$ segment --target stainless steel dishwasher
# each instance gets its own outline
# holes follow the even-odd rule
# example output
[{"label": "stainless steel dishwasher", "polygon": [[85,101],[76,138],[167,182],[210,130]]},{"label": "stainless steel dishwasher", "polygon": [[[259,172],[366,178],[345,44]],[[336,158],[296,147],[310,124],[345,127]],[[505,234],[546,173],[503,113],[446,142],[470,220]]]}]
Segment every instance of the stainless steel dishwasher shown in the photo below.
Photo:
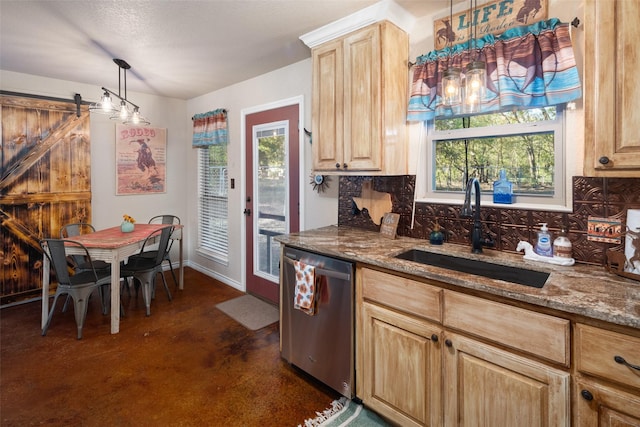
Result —
[{"label": "stainless steel dishwasher", "polygon": [[[350,399],[355,396],[354,361],[355,344],[354,339],[354,265],[349,262],[285,246],[282,265],[281,322],[281,355],[286,360]],[[294,307],[296,276],[294,261],[299,261],[315,267],[316,299],[315,313],[310,315]]]}]

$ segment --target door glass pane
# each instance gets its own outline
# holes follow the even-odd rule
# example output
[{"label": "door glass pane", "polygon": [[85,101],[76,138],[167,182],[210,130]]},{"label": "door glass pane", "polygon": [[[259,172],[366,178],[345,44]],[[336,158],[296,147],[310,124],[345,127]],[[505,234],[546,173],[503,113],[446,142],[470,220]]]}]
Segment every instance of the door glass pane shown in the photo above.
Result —
[{"label": "door glass pane", "polygon": [[279,255],[280,245],[273,240],[274,236],[287,233],[288,227],[287,215],[288,197],[286,173],[288,137],[288,122],[278,122],[264,125],[254,128],[254,201],[253,206],[258,209],[253,216],[254,226],[254,262],[255,270],[254,274],[277,283],[279,279]]}]

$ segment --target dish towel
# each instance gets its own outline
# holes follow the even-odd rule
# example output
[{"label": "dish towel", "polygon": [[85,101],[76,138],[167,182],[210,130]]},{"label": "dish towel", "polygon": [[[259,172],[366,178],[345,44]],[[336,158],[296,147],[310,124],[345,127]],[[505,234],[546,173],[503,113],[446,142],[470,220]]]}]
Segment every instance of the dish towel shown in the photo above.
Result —
[{"label": "dish towel", "polygon": [[294,261],[296,280],[294,296],[294,308],[300,310],[309,315],[315,315],[315,310],[316,283],[315,278],[315,267],[299,261]]}]

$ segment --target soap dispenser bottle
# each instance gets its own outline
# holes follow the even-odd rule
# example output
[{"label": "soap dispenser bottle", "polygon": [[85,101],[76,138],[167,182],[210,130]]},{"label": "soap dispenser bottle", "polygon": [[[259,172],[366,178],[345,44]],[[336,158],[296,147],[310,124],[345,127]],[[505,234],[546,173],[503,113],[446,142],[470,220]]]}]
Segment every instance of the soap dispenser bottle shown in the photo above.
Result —
[{"label": "soap dispenser bottle", "polygon": [[506,171],[502,168],[499,173],[499,180],[494,182],[493,187],[493,202],[503,204],[511,204],[513,195],[513,187],[511,182],[507,180],[506,175]]},{"label": "soap dispenser bottle", "polygon": [[565,258],[567,259],[572,258],[572,243],[566,235],[566,230],[563,228],[556,239],[554,240],[553,247],[553,257]]},{"label": "soap dispenser bottle", "polygon": [[553,249],[552,245],[551,234],[548,229],[547,223],[542,223],[541,228],[538,232],[537,241],[535,248],[535,252],[539,255],[543,256],[552,257],[553,255]]}]

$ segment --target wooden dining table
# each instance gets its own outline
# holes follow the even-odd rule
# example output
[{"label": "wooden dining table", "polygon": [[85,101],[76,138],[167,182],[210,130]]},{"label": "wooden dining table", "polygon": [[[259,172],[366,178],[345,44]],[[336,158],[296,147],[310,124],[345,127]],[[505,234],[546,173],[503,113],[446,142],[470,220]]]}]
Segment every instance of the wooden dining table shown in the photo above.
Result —
[{"label": "wooden dining table", "polygon": [[[122,232],[119,226],[109,228],[86,234],[75,236],[69,239],[82,243],[88,250],[92,260],[102,260],[111,264],[111,334],[119,333],[120,309],[120,262],[139,251],[144,241],[153,232],[172,225],[170,224],[135,224],[134,230],[130,232]],[[42,319],[41,328],[46,325],[49,310],[50,264],[48,257],[43,255]],[[174,224],[175,229],[171,238],[179,241],[179,289],[183,289],[184,283],[182,225]],[[67,255],[85,254],[73,248],[67,248]]]}]

